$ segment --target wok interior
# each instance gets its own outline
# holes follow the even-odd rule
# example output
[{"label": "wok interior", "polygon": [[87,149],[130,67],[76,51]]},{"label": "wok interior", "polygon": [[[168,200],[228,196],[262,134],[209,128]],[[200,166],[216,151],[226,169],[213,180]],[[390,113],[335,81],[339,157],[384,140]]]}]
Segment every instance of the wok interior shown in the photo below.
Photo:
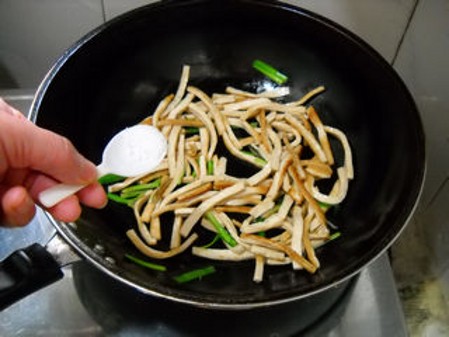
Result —
[{"label": "wok interior", "polygon": [[[61,59],[41,88],[34,106],[38,124],[67,136],[85,156],[99,164],[103,147],[113,134],[125,127],[136,123],[152,112],[158,102],[167,94],[175,91],[183,63],[191,66],[191,83],[210,94],[224,91],[226,84],[253,91],[271,83],[252,69],[251,62],[257,58],[271,63],[288,75],[292,98],[298,98],[311,89],[323,84],[328,89],[312,102],[325,124],[337,127],[346,133],[353,150],[355,173],[346,201],[330,212],[329,219],[341,229],[342,237],[318,250],[321,267],[315,275],[285,267],[267,267],[264,283],[256,284],[252,281],[253,263],[226,263],[201,260],[186,254],[164,263],[170,272],[161,273],[145,270],[124,260],[123,254],[136,252],[125,236],[124,231],[135,224],[131,210],[112,204],[100,211],[85,209],[76,231],[60,223],[61,230],[90,257],[103,264],[119,277],[151,291],[179,299],[203,303],[259,303],[302,297],[325,288],[358,271],[390,245],[408,219],[420,191],[424,162],[422,129],[414,103],[400,80],[376,53],[352,35],[340,30],[324,19],[285,5],[247,1],[232,1],[223,3],[195,1],[191,2],[170,2],[144,7],[110,22],[81,41]],[[216,265],[217,273],[200,281],[181,285],[175,284],[170,277],[185,270],[210,264]],[[92,248],[99,243],[117,263],[111,267]]]}]

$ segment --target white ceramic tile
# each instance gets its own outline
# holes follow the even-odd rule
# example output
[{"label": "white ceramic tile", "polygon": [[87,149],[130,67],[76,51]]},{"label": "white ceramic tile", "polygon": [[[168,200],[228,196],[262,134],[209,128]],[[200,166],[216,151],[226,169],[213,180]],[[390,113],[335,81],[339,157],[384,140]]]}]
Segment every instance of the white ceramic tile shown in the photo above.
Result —
[{"label": "white ceramic tile", "polygon": [[104,0],[104,6],[105,16],[106,20],[108,20],[115,17],[128,11],[147,4],[156,2],[159,0],[129,0],[125,1],[121,0]]},{"label": "white ceramic tile", "polygon": [[[421,114],[426,135],[427,165],[427,175],[420,206],[411,227],[406,230],[392,250],[394,256],[400,256],[410,268],[409,273],[424,281],[420,284],[415,284],[418,290],[424,284],[432,284],[432,288],[437,290],[437,296],[424,292],[416,294],[412,300],[413,305],[410,309],[409,321],[413,322],[414,315],[424,313],[428,316],[421,324],[420,336],[447,336],[449,332],[449,318],[447,314],[449,305],[449,137],[449,87],[446,82],[449,77],[449,63],[447,55],[449,54],[449,2],[445,0],[420,0],[394,65],[414,96]],[[426,266],[416,263],[422,255],[426,257]],[[440,305],[435,305],[432,299],[437,299]],[[417,238],[416,233],[421,233],[422,237]],[[419,306],[414,302],[420,299]],[[434,326],[435,320],[440,325]],[[411,336],[419,336],[415,333]]]},{"label": "white ceramic tile", "polygon": [[62,52],[83,35],[103,22],[103,16],[101,0],[41,0],[37,1],[21,0],[0,0],[0,75],[3,79],[0,83],[5,87],[36,88],[52,64]]},{"label": "white ceramic tile", "polygon": [[[448,81],[449,75],[449,2],[444,0],[419,1],[415,16],[406,35],[398,56],[395,66],[414,96],[422,117],[426,134],[427,148],[427,175],[421,204],[425,207],[435,195],[449,172],[449,89]],[[445,210],[449,219],[449,206]]]},{"label": "white ceramic tile", "polygon": [[314,0],[284,0],[284,2],[299,6],[322,15],[340,24],[351,31],[355,33],[367,42],[373,47],[389,61],[393,59],[398,45],[406,26],[416,0],[322,0],[318,1]]}]

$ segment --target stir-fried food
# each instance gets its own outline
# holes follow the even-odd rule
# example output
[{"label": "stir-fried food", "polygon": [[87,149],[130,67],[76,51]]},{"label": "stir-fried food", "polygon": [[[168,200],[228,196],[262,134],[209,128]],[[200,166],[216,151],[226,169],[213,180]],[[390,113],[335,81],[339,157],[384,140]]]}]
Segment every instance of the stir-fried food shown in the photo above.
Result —
[{"label": "stir-fried food", "polygon": [[[349,181],[354,177],[351,151],[348,140],[343,132],[333,127],[324,125],[314,107],[306,103],[323,91],[323,87],[316,88],[298,100],[280,104],[281,98],[289,94],[288,88],[284,87],[258,93],[253,93],[230,87],[226,88],[224,93],[207,94],[199,88],[189,85],[189,66],[184,66],[177,91],[162,100],[152,115],[142,121],[158,128],[168,140],[168,154],[158,168],[143,176],[135,177],[108,185],[109,193],[133,209],[137,225],[126,234],[140,252],[153,259],[166,259],[186,251],[205,259],[234,261],[255,260],[254,281],[258,282],[263,279],[264,265],[287,265],[313,273],[321,266],[315,249],[332,238],[332,231],[326,218],[327,208],[342,202],[347,194]],[[251,172],[240,177],[228,171],[229,161],[237,161],[244,171]],[[336,161],[333,150],[338,147],[344,159]],[[169,249],[161,249],[159,243],[163,240],[169,243]],[[211,239],[210,245],[198,239],[203,235]],[[172,214],[170,224],[162,217]],[[162,233],[170,232],[170,238],[162,238]],[[164,230],[169,225],[170,231]]]}]

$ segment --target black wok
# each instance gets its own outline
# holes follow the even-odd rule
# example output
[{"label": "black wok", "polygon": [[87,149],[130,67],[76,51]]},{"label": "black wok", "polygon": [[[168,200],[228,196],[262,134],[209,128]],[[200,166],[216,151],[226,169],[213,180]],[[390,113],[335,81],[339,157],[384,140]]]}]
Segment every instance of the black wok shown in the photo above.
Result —
[{"label": "black wok", "polygon": [[317,85],[324,85],[328,90],[313,101],[325,124],[337,127],[347,134],[353,150],[355,175],[345,202],[330,213],[329,219],[341,229],[342,237],[319,249],[318,254],[322,267],[313,275],[286,267],[267,268],[265,280],[259,285],[252,281],[253,263],[214,263],[218,272],[200,281],[179,285],[172,280],[172,275],[211,263],[185,254],[167,262],[169,272],[161,273],[145,270],[125,260],[124,253],[138,254],[123,233],[135,224],[130,210],[111,203],[101,211],[84,209],[82,217],[76,224],[65,224],[52,220],[59,233],[78,253],[105,273],[145,293],[207,308],[249,308],[282,303],[311,296],[348,280],[387,249],[397,237],[413,213],[421,190],[425,168],[424,137],[420,118],[412,98],[401,80],[391,67],[378,53],[356,36],[327,19],[298,8],[272,1],[226,1],[169,1],[142,7],[109,22],[82,38],[61,57],[41,84],[32,107],[32,119],[39,125],[67,136],[85,156],[98,163],[104,146],[114,133],[141,120],[151,112],[162,97],[175,90],[183,63],[191,66],[191,83],[210,93],[224,90],[226,84],[249,90],[258,90],[269,81],[251,68],[253,59],[262,59],[274,65],[288,75],[292,97],[299,97]]}]

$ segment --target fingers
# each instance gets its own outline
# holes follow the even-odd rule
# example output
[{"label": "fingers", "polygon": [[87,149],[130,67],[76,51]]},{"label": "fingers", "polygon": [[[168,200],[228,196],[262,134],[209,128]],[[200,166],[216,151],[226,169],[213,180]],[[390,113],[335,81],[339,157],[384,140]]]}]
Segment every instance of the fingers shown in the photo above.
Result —
[{"label": "fingers", "polygon": [[[9,164],[15,169],[24,168],[29,168],[43,173],[59,181],[69,184],[87,184],[95,181],[97,176],[95,165],[82,156],[68,139],[50,131],[40,128],[29,121],[17,118],[12,113],[0,114],[0,123],[2,126],[2,131],[0,134],[1,153]],[[9,111],[13,111],[10,107]]]},{"label": "fingers", "polygon": [[89,207],[96,208],[100,209],[106,206],[108,200],[105,192],[103,186],[98,183],[93,183],[84,188],[76,194],[77,195],[81,203]]},{"label": "fingers", "polygon": [[[99,183],[95,182],[87,186],[77,193],[76,196],[71,196],[65,199],[53,207],[49,208],[48,210],[57,220],[68,222],[75,221],[80,216],[81,212],[80,202],[81,203],[89,207],[98,208],[102,208],[106,206],[107,202],[106,194],[103,188]],[[29,175],[24,184],[28,190],[32,198],[38,203],[38,199],[39,193],[53,186],[58,183],[54,179],[38,173],[34,173]]]},{"label": "fingers", "polygon": [[20,186],[16,186],[3,191],[0,194],[1,202],[2,216],[1,223],[6,226],[16,227],[19,226],[23,226],[29,223],[33,218],[35,214],[35,205],[33,200],[24,187]]},{"label": "fingers", "polygon": [[106,206],[107,200],[105,193],[101,185],[97,184],[92,184],[83,189],[75,195],[67,198],[63,200],[48,210],[49,212],[55,219],[66,222],[71,222],[76,221],[80,217],[82,210],[80,203],[90,207],[99,209]]}]

